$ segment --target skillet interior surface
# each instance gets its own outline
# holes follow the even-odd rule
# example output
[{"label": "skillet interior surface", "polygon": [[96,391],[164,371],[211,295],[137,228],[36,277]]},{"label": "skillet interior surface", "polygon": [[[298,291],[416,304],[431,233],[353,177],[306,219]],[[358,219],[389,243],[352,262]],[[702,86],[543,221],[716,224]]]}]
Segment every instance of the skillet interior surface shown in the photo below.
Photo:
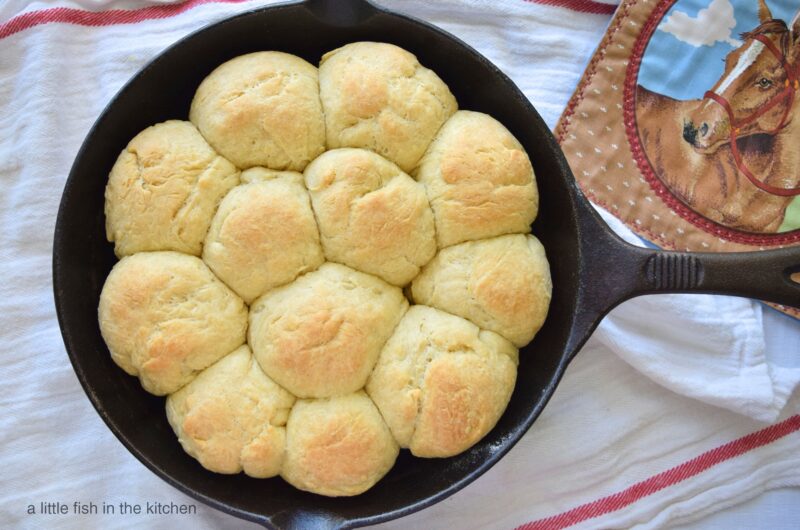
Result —
[{"label": "skillet interior surface", "polygon": [[[483,473],[514,445],[538,415],[553,390],[576,344],[570,338],[579,292],[581,218],[585,205],[553,136],[526,98],[504,74],[473,50],[446,33],[421,22],[356,3],[334,11],[325,2],[272,7],[249,12],[205,28],[169,48],[128,83],[99,118],[80,151],[66,185],[57,222],[54,245],[54,280],[56,305],[67,350],[84,389],[111,430],[136,457],[165,480],[194,497],[227,512],[268,525],[295,526],[302,523],[358,525],[383,521],[421,509],[457,491]],[[554,288],[549,317],[533,343],[521,350],[518,380],[510,404],[495,429],[469,451],[448,459],[418,459],[403,451],[391,472],[372,489],[354,498],[325,498],[296,490],[278,478],[262,480],[210,473],[184,453],[166,420],[163,399],[146,394],[136,378],[128,376],[112,362],[97,323],[97,307],[103,283],[116,260],[104,232],[104,188],[113,162],[129,140],[145,127],[169,119],[187,119],[191,98],[200,81],[218,65],[237,55],[260,50],[278,50],[296,54],[317,65],[322,54],[344,44],[361,40],[392,42],[411,51],[446,82],[458,100],[460,108],[488,113],[504,124],[524,146],[533,162],[541,197],[540,213],[532,231],[544,243],[551,264]]]}]

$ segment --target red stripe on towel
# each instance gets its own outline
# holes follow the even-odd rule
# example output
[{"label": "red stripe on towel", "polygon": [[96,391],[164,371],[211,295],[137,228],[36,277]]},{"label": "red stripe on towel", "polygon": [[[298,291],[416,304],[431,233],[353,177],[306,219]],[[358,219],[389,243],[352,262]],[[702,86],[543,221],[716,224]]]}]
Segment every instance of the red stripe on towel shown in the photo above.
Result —
[{"label": "red stripe on towel", "polygon": [[553,516],[520,525],[516,530],[553,530],[565,528],[621,509],[630,505],[645,497],[695,476],[714,466],[766,445],[795,432],[800,430],[800,415],[794,415],[786,420],[766,428],[747,435],[711,450],[668,470],[651,477],[617,493],[577,507]]},{"label": "red stripe on towel", "polygon": [[[171,17],[189,10],[199,5],[214,3],[240,3],[247,0],[189,0],[179,4],[160,5],[137,9],[127,10],[88,11],[79,9],[62,7],[51,8],[23,13],[0,25],[0,39],[4,38],[29,28],[49,23],[65,23],[92,27],[136,23],[147,20],[162,19]],[[614,13],[616,6],[588,0],[523,0],[530,3],[562,7],[585,13],[610,15]]]},{"label": "red stripe on towel", "polygon": [[120,24],[129,24],[149,20],[168,18],[182,13],[202,4],[215,3],[240,3],[246,0],[191,0],[178,4],[157,5],[138,9],[126,10],[119,9],[95,12],[72,8],[60,7],[44,9],[21,14],[0,25],[0,38],[4,38],[29,28],[48,23],[65,23],[86,26],[106,26]]},{"label": "red stripe on towel", "polygon": [[525,0],[526,2],[566,8],[575,11],[592,14],[596,14],[611,15],[616,11],[617,5],[598,2],[590,0]]}]

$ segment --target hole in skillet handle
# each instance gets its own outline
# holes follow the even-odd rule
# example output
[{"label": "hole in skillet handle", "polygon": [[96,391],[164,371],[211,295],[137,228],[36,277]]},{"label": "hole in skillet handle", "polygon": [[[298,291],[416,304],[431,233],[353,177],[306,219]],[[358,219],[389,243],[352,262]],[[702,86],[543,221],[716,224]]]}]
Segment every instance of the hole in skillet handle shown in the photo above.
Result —
[{"label": "hole in skillet handle", "polygon": [[329,25],[337,27],[348,27],[358,25],[383,10],[377,6],[366,0],[306,0],[305,5],[312,14]]}]

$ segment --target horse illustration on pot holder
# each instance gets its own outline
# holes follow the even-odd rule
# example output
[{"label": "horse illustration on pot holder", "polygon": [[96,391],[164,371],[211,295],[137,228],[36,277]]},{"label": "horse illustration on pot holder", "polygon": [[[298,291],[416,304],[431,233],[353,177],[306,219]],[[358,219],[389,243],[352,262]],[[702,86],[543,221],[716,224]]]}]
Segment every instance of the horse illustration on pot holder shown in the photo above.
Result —
[{"label": "horse illustration on pot holder", "polygon": [[[616,11],[601,42],[591,58],[554,131],[577,182],[584,194],[604,211],[622,222],[648,244],[662,248],[706,252],[753,252],[800,244],[800,0],[624,0]],[[774,304],[774,308],[800,320],[800,308]],[[795,271],[794,281],[800,281],[800,271]]]},{"label": "horse illustration on pot holder", "polygon": [[[800,229],[800,44],[800,10],[785,16],[773,15],[765,0],[745,0],[752,5],[734,7],[729,0],[713,0],[706,7],[690,9],[699,2],[677,2],[655,31],[641,64],[636,93],[636,123],[641,144],[652,171],[677,199],[702,217],[736,231],[767,234]],[[732,31],[750,20],[752,25],[734,38]],[[673,71],[663,63],[670,55],[677,65]],[[720,75],[717,60],[722,55],[724,67]],[[701,50],[712,58],[697,59]],[[784,14],[792,7],[780,6]]]}]

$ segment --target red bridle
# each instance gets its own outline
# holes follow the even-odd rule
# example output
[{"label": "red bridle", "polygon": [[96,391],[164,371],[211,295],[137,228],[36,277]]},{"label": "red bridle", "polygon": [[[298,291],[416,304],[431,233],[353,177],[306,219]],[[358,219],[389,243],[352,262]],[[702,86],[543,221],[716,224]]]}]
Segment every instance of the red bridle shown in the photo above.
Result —
[{"label": "red bridle", "polygon": [[780,62],[787,76],[784,89],[780,93],[776,94],[762,106],[754,112],[742,119],[736,121],[731,105],[724,97],[712,91],[707,91],[703,99],[710,99],[721,105],[727,113],[730,121],[730,141],[732,153],[736,164],[740,172],[744,174],[753,185],[770,194],[781,196],[793,196],[800,195],[800,187],[794,188],[783,188],[772,186],[757,179],[744,163],[737,144],[737,136],[742,127],[754,121],[782,102],[788,100],[780,122],[777,127],[767,134],[774,135],[785,126],[794,102],[795,92],[800,91],[800,82],[798,74],[787,61],[785,56],[773,43],[768,37],[759,34],[752,37],[765,45]]}]

